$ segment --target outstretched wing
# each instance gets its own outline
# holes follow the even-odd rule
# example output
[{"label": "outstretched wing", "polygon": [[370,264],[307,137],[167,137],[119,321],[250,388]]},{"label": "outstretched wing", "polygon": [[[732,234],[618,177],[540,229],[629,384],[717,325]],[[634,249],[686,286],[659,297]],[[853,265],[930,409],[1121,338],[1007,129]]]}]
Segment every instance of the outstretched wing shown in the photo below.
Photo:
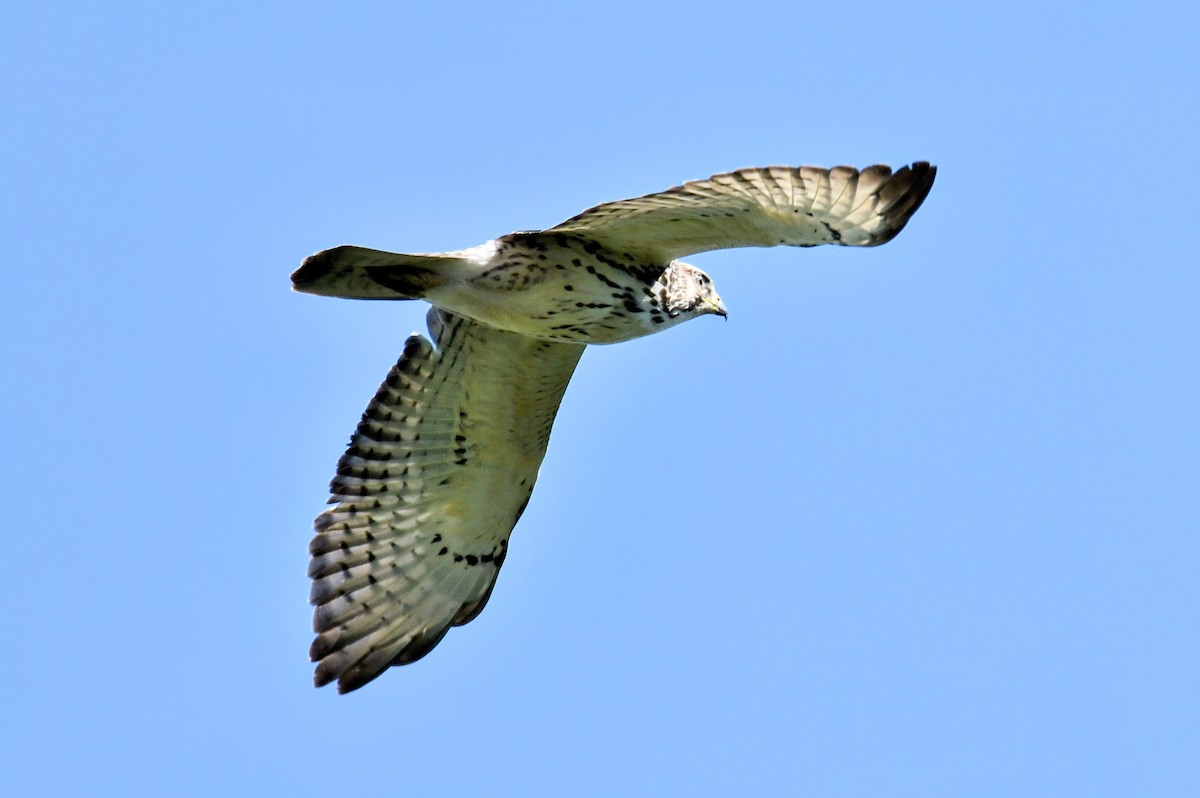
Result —
[{"label": "outstretched wing", "polygon": [[662,192],[596,206],[549,230],[576,234],[594,240],[611,250],[661,262],[709,250],[755,246],[812,246],[822,244],[869,246],[885,243],[899,233],[929,192],[937,169],[924,161],[894,171],[880,164],[860,170],[844,166],[828,169],[807,166],[750,168],[687,183]]},{"label": "outstretched wing", "polygon": [[486,603],[507,550],[509,535],[529,499],[560,401],[584,346],[540,341],[491,328],[434,307],[427,318],[436,348],[418,334],[408,338],[403,354],[367,408],[331,483],[333,507],[318,515],[310,548],[315,640],[311,649],[317,687],[337,679],[340,693],[359,688],[390,666],[412,662],[430,651],[451,627],[471,621]]}]

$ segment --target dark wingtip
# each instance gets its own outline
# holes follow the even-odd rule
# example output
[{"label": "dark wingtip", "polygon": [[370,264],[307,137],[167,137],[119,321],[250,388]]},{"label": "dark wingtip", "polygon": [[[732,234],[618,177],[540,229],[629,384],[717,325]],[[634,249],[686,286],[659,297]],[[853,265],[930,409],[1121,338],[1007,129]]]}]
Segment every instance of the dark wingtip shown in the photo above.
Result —
[{"label": "dark wingtip", "polygon": [[336,678],[336,674],[333,674],[323,669],[318,665],[313,677],[313,684],[315,688],[320,688],[330,683]]},{"label": "dark wingtip", "polygon": [[336,681],[336,689],[339,694],[345,694],[358,689],[371,681],[383,672],[387,666],[372,672],[367,672],[357,666],[353,666],[342,672],[337,665],[331,664],[329,660],[321,660],[318,664],[313,679],[314,688],[320,688]]},{"label": "dark wingtip", "polygon": [[911,218],[920,207],[929,193],[936,178],[937,167],[925,161],[919,161],[898,170],[882,185],[878,191],[886,224],[883,230],[870,240],[869,246],[876,246],[888,242],[901,232]]},{"label": "dark wingtip", "polygon": [[336,689],[337,689],[338,694],[343,695],[354,691],[362,687],[370,680],[362,681],[357,681],[351,682],[348,678],[344,677],[338,680]]},{"label": "dark wingtip", "polygon": [[390,660],[380,665],[365,664],[361,660],[348,665],[344,657],[339,657],[339,646],[327,643],[319,635],[310,648],[310,660],[317,663],[313,679],[314,687],[319,688],[336,681],[336,689],[339,694],[345,694],[359,689],[379,677],[391,667],[409,664],[427,655],[445,636],[450,626],[446,627],[435,633],[417,637]]}]

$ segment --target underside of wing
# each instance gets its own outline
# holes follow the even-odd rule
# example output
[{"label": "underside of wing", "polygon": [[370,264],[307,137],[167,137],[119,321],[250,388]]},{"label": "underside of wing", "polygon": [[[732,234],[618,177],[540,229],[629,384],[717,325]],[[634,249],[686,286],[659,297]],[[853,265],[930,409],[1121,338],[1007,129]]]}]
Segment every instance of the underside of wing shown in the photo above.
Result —
[{"label": "underside of wing", "polygon": [[888,166],[876,165],[861,170],[844,166],[828,169],[807,166],[750,168],[687,183],[662,192],[596,206],[550,229],[591,238],[609,249],[663,262],[704,251],[737,247],[810,246],[825,244],[872,246],[884,243],[898,234],[929,193],[937,168],[922,161],[893,172]]},{"label": "underside of wing", "polygon": [[311,649],[318,686],[337,680],[340,693],[358,689],[392,665],[409,664],[430,651],[451,627],[472,620],[486,603],[508,547],[509,535],[529,499],[562,395],[584,348],[580,345],[545,342],[494,329],[435,308],[429,314],[430,331],[437,348],[418,334],[409,338],[403,354],[367,408],[331,484],[333,506],[317,517],[310,549],[315,640]]}]

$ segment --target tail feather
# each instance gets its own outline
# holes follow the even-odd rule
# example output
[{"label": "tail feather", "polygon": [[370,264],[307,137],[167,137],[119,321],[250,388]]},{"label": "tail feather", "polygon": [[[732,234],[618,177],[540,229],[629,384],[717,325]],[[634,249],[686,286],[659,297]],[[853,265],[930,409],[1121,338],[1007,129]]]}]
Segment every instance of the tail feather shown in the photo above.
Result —
[{"label": "tail feather", "polygon": [[294,290],[318,295],[360,299],[416,299],[444,284],[447,278],[462,261],[459,257],[443,255],[423,255],[394,253],[354,246],[341,246],[319,252],[305,259],[302,264],[291,276]]}]

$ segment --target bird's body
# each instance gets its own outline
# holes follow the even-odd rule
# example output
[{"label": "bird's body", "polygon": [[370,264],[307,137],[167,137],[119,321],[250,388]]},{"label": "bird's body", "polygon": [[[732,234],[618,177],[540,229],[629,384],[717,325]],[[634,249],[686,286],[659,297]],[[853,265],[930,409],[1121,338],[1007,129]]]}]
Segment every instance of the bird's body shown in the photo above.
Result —
[{"label": "bird's body", "polygon": [[[411,256],[344,246],[323,252],[307,263],[307,268],[325,270],[322,282],[346,281],[337,276],[343,263],[350,261],[367,276],[362,298],[420,297],[439,307],[471,318],[492,327],[547,341],[595,344],[623,342],[659,331],[690,318],[681,308],[667,305],[665,296],[677,269],[683,271],[694,267],[650,262],[631,253],[615,252],[573,234],[549,231],[514,233],[459,252],[415,256],[444,264],[435,274],[413,266]],[[703,306],[718,313],[719,299],[713,295],[714,304]],[[319,293],[322,285],[306,284],[306,290]],[[380,265],[362,266],[365,257]],[[392,296],[374,296],[382,291]]]},{"label": "bird's body", "polygon": [[294,288],[303,292],[362,299],[424,299],[430,302],[429,325],[434,344],[415,334],[364,415],[331,485],[333,507],[318,516],[310,551],[318,686],[336,679],[342,692],[362,686],[391,665],[407,664],[429,652],[450,627],[473,619],[487,601],[508,548],[509,535],[529,499],[562,395],[586,344],[616,343],[654,333],[701,315],[726,313],[708,275],[677,258],[691,253],[741,246],[877,245],[897,235],[932,187],[936,169],[920,162],[895,172],[881,165],[862,170],[779,167],[741,170],[643,197],[597,206],[549,230],[510,234],[470,249],[431,254],[404,254],[347,246],[316,253],[293,274]]}]

